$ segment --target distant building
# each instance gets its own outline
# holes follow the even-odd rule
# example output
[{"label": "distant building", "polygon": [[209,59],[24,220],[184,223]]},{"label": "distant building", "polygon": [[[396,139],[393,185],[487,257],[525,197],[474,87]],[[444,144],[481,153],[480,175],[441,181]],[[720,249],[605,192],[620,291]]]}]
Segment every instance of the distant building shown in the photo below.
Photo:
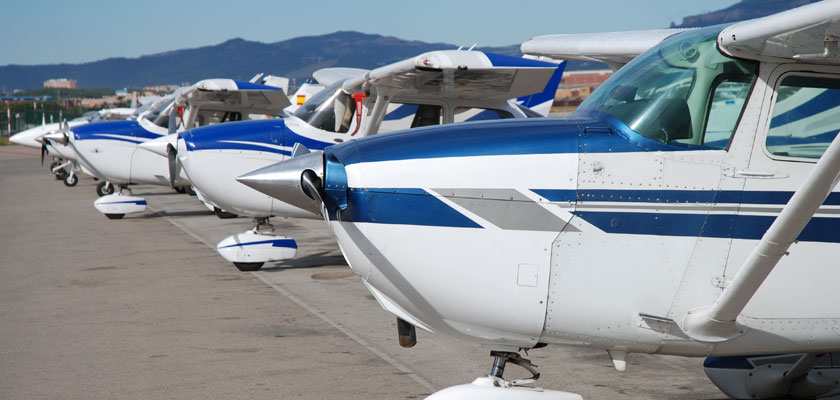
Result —
[{"label": "distant building", "polygon": [[154,86],[147,86],[143,88],[144,93],[145,92],[160,93],[169,93],[177,89],[178,89],[179,86],[175,85],[158,85]]},{"label": "distant building", "polygon": [[64,78],[60,78],[58,79],[51,79],[43,82],[43,86],[46,88],[56,88],[73,89],[77,88],[77,81],[75,80]]},{"label": "distant building", "polygon": [[561,82],[556,91],[554,106],[575,107],[581,103],[584,99],[590,95],[592,91],[609,78],[614,71],[608,69],[606,70],[594,70],[566,71]]}]

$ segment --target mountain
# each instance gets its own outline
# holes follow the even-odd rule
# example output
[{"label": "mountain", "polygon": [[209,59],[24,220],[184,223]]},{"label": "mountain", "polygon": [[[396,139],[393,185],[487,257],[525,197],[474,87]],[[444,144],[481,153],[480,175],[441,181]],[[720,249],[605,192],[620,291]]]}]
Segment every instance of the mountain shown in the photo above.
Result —
[{"label": "mountain", "polygon": [[[165,84],[193,83],[206,78],[226,77],[246,80],[261,72],[297,79],[306,78],[317,69],[335,66],[365,68],[373,68],[405,59],[426,51],[457,48],[450,44],[403,40],[395,37],[349,31],[341,31],[323,35],[299,37],[272,43],[255,42],[237,38],[216,45],[172,51],[132,58],[110,58],[98,61],[79,64],[15,65],[0,66],[0,92],[10,92],[15,89],[40,88],[45,80],[56,78],[76,79],[80,88],[108,87],[112,88],[137,87]],[[732,6],[715,12],[685,17],[680,25],[672,23],[672,27],[699,27],[760,17],[817,1],[815,0],[743,0]],[[604,64],[593,62],[569,61],[566,70],[606,69]],[[507,46],[478,48],[482,50],[520,57],[519,44]]]},{"label": "mountain", "polygon": [[[139,87],[162,84],[194,83],[199,80],[212,77],[225,77],[247,80],[257,73],[262,72],[298,79],[306,78],[317,69],[336,66],[364,68],[369,69],[399,61],[427,51],[457,48],[452,44],[402,40],[398,38],[350,31],[341,31],[319,36],[306,36],[273,43],[256,42],[237,38],[215,45],[190,49],[178,50],[132,58],[112,58],[86,63],[25,66],[21,65],[9,65],[0,67],[0,89],[10,90],[42,87],[43,81],[53,78],[77,79],[79,87]],[[519,44],[510,46],[479,49],[505,54],[519,56]]]},{"label": "mountain", "polygon": [[734,5],[724,9],[703,14],[684,17],[682,23],[678,25],[672,22],[671,28],[686,28],[710,26],[725,23],[729,23],[762,17],[790,9],[816,2],[820,0],[743,0]]}]

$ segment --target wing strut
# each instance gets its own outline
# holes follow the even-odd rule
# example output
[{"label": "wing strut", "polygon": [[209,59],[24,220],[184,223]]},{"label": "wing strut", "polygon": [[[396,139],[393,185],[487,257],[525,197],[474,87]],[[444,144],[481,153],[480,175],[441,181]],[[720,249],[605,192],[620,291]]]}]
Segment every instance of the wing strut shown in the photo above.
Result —
[{"label": "wing strut", "polygon": [[746,327],[738,323],[737,319],[749,301],[810,220],[827,197],[840,178],[840,134],[838,134],[799,189],[794,194],[731,281],[726,287],[714,304],[689,311],[683,319],[681,327],[689,337],[699,341],[712,342],[726,341],[741,335],[746,331]]}]

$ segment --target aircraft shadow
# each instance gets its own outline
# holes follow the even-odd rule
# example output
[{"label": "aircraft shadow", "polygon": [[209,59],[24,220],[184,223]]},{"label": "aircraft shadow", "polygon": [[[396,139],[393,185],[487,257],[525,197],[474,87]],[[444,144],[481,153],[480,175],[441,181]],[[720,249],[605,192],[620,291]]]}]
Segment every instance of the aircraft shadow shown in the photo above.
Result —
[{"label": "aircraft shadow", "polygon": [[261,271],[270,272],[276,272],[284,270],[312,268],[331,265],[332,266],[343,266],[347,265],[345,260],[342,255],[329,254],[333,252],[323,252],[311,254],[303,257],[276,262],[271,265],[267,265],[262,268]]},{"label": "aircraft shadow", "polygon": [[200,216],[207,216],[214,215],[214,212],[209,210],[191,210],[189,211],[176,211],[172,212],[168,211],[159,211],[152,213],[140,216],[137,218],[152,218],[175,217]]}]

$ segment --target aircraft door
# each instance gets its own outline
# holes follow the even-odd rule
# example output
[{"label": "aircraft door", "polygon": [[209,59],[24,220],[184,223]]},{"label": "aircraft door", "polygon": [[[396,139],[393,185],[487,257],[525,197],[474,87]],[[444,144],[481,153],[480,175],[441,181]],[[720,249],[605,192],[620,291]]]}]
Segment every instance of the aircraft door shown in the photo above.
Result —
[{"label": "aircraft door", "polygon": [[[726,269],[727,279],[732,278],[791,197],[801,186],[840,129],[840,75],[818,72],[822,69],[815,67],[809,72],[792,70],[796,66],[780,67],[768,80],[772,89],[763,114],[765,119],[756,133],[748,166],[736,172],[745,176],[743,204],[738,213],[736,238]],[[836,264],[837,247],[840,240],[840,218],[836,217],[836,206],[840,197],[840,188],[835,187],[831,195],[817,211],[788,251],[761,286],[745,309],[743,315],[758,319],[792,318],[803,321],[838,318],[838,308],[826,306],[840,304],[840,293],[836,289],[836,283],[840,277]],[[795,293],[796,301],[787,296],[778,296],[777,293]]]}]

